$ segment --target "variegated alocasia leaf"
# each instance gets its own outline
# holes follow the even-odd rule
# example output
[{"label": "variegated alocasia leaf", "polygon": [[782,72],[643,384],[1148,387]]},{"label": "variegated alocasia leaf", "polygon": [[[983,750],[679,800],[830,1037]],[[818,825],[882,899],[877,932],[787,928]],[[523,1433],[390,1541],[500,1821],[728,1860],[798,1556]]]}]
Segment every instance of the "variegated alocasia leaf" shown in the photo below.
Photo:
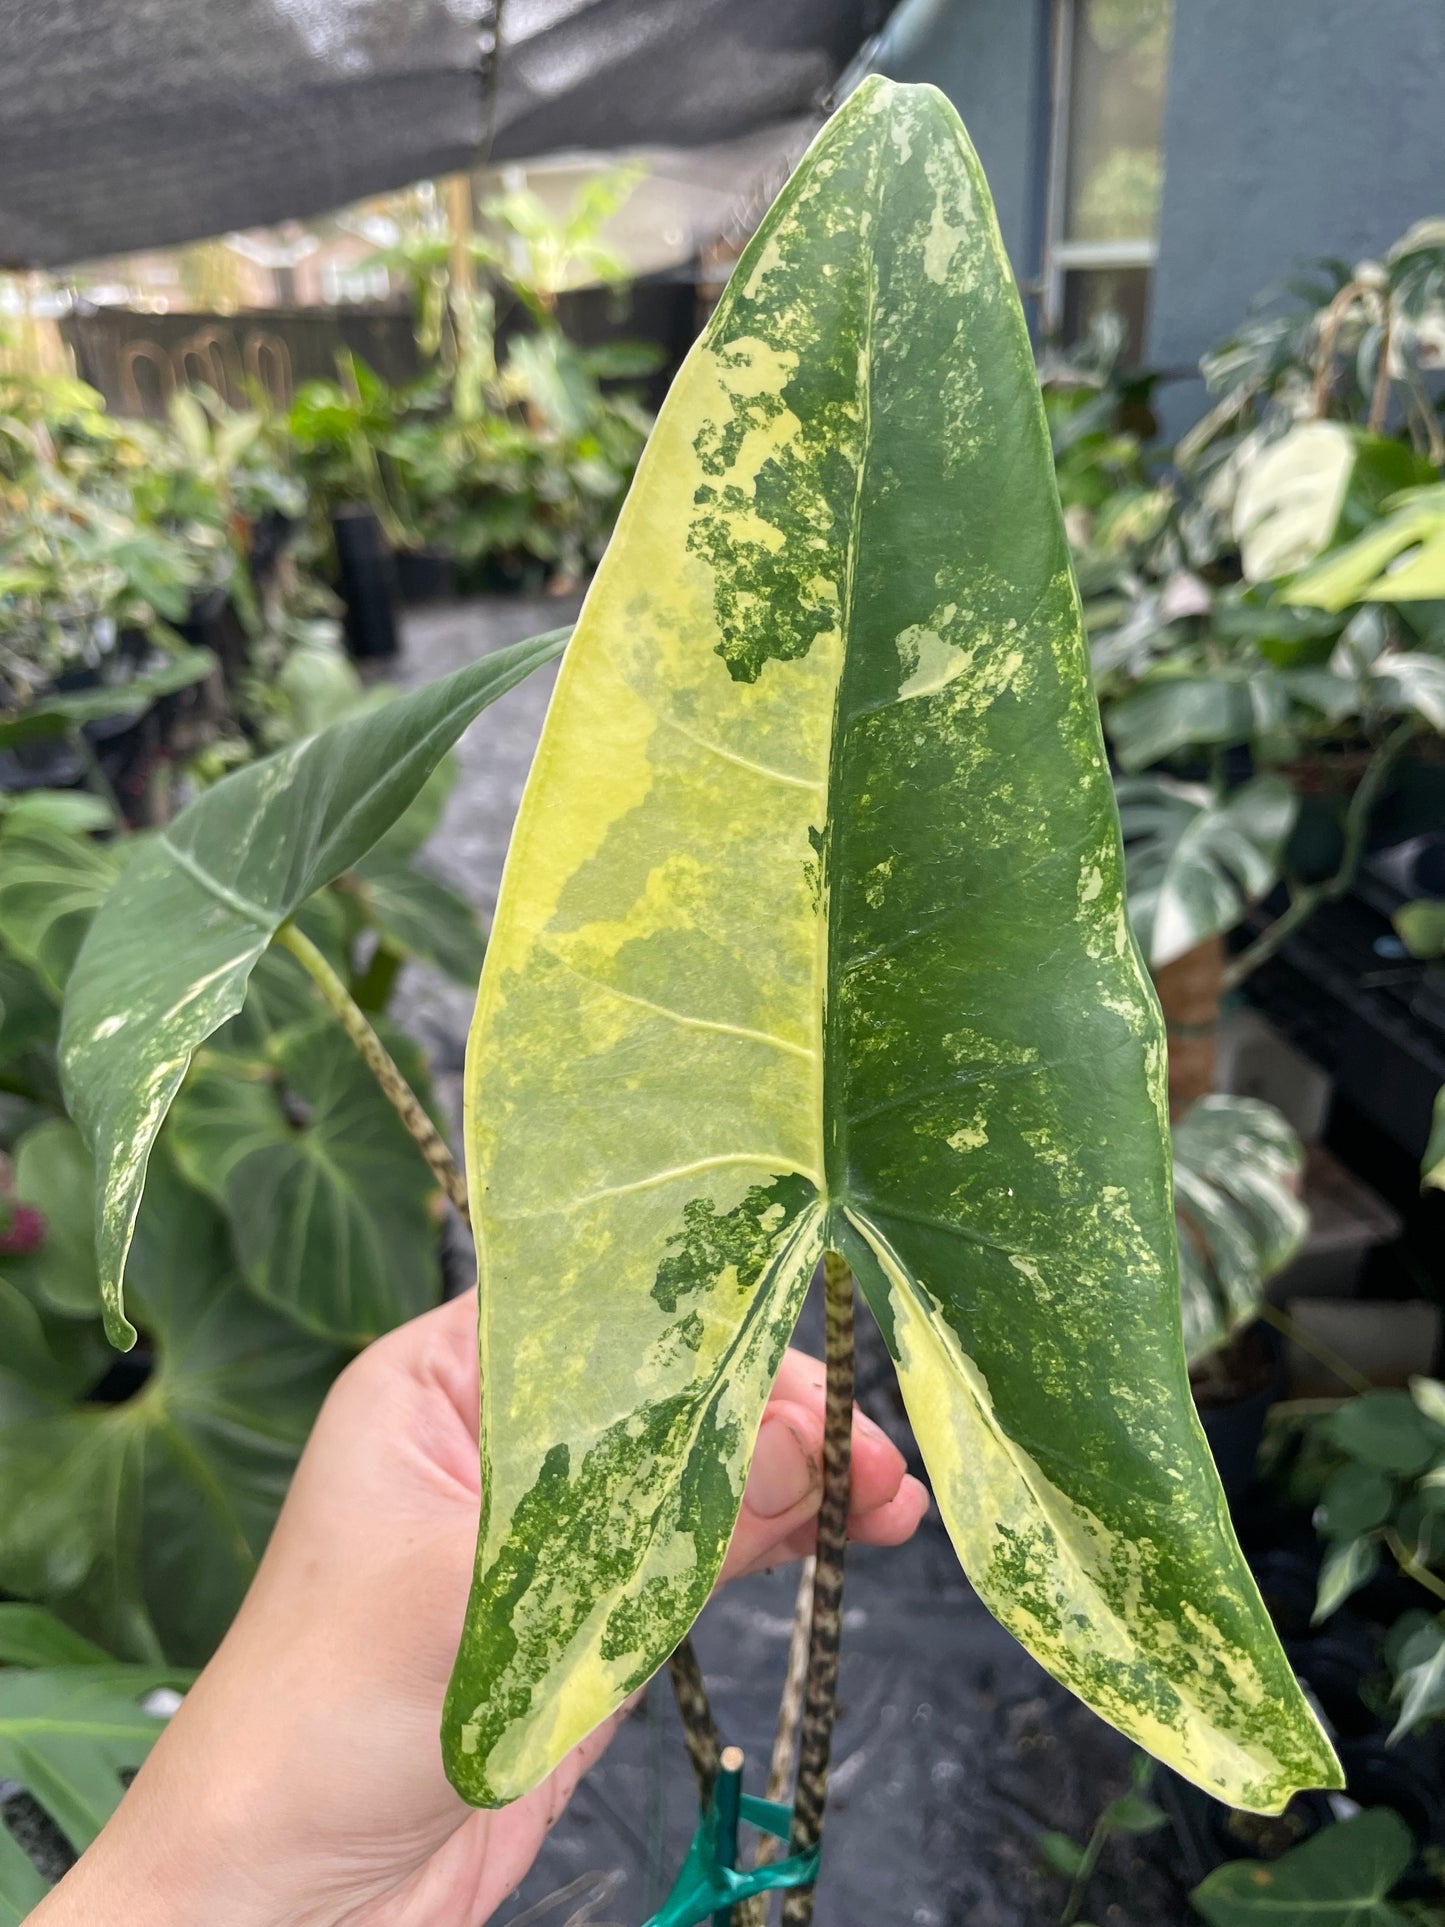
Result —
[{"label": "variegated alocasia leaf", "polygon": [[478,1001],[466,1082],[469,1173],[480,1265],[484,1507],[473,1592],[443,1729],[450,1774],[469,1800],[490,1805],[518,1796],[668,1655],[709,1594],[733,1525],[767,1389],[821,1249],[846,1254],[890,1343],[943,1516],[979,1593],[1052,1672],[1147,1747],[1223,1798],[1268,1810],[1339,1770],[1289,1671],[1238,1549],[1190,1398],[1181,1339],[1160,1016],[1125,918],[1119,837],[1029,344],[980,166],[953,111],[936,91],[869,80],[821,135],[753,240],[666,404],[566,658],[516,829]]},{"label": "variegated alocasia leaf", "polygon": [[199,798],[136,855],[92,922],[67,986],[60,1057],[69,1110],[91,1143],[97,1162],[96,1243],[107,1331],[113,1342],[128,1349],[136,1334],[122,1312],[122,1278],[152,1145],[197,1047],[240,1010],[252,973],[281,924],[311,895],[358,862],[411,805],[446,752],[483,708],[561,650],[567,632],[557,631],[503,649],[423,689],[352,717],[227,778]]}]

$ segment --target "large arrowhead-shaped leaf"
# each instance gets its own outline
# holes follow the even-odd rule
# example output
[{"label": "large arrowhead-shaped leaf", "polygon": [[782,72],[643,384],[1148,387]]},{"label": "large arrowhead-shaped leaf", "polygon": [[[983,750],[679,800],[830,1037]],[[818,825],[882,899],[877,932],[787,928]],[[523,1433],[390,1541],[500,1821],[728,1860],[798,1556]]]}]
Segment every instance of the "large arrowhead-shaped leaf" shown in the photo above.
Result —
[{"label": "large arrowhead-shaped leaf", "polygon": [[349,719],[226,779],[208,791],[138,853],[92,923],[68,986],[60,1052],[69,1108],[91,1143],[97,1162],[96,1241],[108,1332],[115,1343],[128,1347],[135,1335],[122,1310],[121,1283],[151,1146],[197,1047],[241,1007],[250,975],[282,922],[311,895],[357,862],[406,810],[446,751],[481,710],[564,647],[565,630],[503,649],[424,689]]},{"label": "large arrowhead-shaped leaf", "polygon": [[444,1726],[450,1772],[470,1800],[494,1804],[520,1794],[669,1653],[708,1595],[732,1528],[766,1392],[821,1249],[846,1253],[889,1340],[945,1521],[980,1594],[1057,1676],[1150,1748],[1223,1797],[1269,1809],[1339,1771],[1293,1680],[1235,1544],[1188,1390],[1180,1327],[1159,1014],[1125,919],[1119,838],[1028,339],[976,156],[940,94],[870,80],[843,106],[766,219],[669,397],[564,665],[515,833],[480,994],[468,1065],[469,1167],[482,1287],[484,1509],[474,1589]]},{"label": "large arrowhead-shaped leaf", "polygon": [[[224,1228],[209,1201],[183,1184],[164,1157],[153,1176],[137,1232],[134,1289],[155,1354],[155,1369],[135,1396],[116,1406],[76,1405],[63,1365],[46,1354],[39,1329],[8,1320],[29,1341],[23,1360],[0,1348],[0,1589],[53,1605],[110,1650],[142,1661],[203,1662],[225,1630],[252,1576],[321,1400],[348,1354],[319,1342],[256,1301],[232,1269]],[[0,1347],[6,1343],[6,1294],[0,1291]],[[6,1372],[12,1365],[27,1378],[7,1387]]]}]

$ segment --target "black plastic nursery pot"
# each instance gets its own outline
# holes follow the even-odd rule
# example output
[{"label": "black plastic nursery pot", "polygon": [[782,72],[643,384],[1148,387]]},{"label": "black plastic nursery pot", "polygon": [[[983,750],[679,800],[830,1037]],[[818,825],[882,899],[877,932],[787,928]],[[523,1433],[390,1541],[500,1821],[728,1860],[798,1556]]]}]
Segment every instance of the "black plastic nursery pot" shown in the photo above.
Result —
[{"label": "black plastic nursery pot", "polygon": [[456,568],[452,557],[439,549],[395,550],[394,558],[396,582],[399,597],[404,606],[421,605],[451,599],[457,594]]},{"label": "black plastic nursery pot", "polygon": [[1233,1507],[1251,1487],[1269,1410],[1284,1393],[1284,1354],[1279,1335],[1268,1326],[1254,1325],[1238,1336],[1223,1355],[1224,1383],[1195,1382],[1194,1390],[1201,1423],[1226,1495]]},{"label": "black plastic nursery pot", "polygon": [[464,594],[535,596],[546,592],[554,573],[552,566],[540,558],[521,552],[492,553],[457,570],[458,588]]},{"label": "black plastic nursery pot", "polygon": [[344,606],[344,629],[348,649],[353,658],[361,661],[390,659],[400,649],[396,621],[398,590],[395,561],[375,514],[363,505],[348,505],[334,511],[332,525],[337,561],[338,587]]}]

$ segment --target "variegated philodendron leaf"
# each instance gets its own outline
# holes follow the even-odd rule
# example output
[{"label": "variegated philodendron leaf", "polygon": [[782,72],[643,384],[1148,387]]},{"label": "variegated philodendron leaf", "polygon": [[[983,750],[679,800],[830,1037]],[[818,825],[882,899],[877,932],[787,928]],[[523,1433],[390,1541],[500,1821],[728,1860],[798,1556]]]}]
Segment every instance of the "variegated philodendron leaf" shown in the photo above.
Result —
[{"label": "variegated philodendron leaf", "polygon": [[437,683],[340,722],[215,784],[140,850],[91,923],[66,989],[60,1055],[68,1108],[91,1144],[97,1166],[96,1243],[106,1330],[113,1343],[128,1349],[136,1337],[122,1307],[122,1279],[152,1146],[197,1048],[241,1009],[252,974],[280,927],[310,896],[361,860],[408,809],[448,750],[482,709],[563,648],[565,631],[556,631],[489,655]]},{"label": "variegated philodendron leaf", "polygon": [[472,1802],[498,1804],[521,1794],[667,1656],[707,1598],[732,1531],[767,1390],[821,1250],[846,1254],[889,1341],[943,1515],[973,1581],[995,1612],[1061,1680],[1164,1759],[1224,1798],[1268,1810],[1339,1771],[1298,1691],[1237,1548],[1189,1393],[1181,1339],[1159,1012],[1125,919],[1119,837],[1028,339],[977,156],[940,94],[870,79],[827,127],[763,224],[670,395],[566,658],[514,837],[471,1038],[465,1115],[482,1290],[483,1513],[474,1588],[444,1724],[449,1772]]}]

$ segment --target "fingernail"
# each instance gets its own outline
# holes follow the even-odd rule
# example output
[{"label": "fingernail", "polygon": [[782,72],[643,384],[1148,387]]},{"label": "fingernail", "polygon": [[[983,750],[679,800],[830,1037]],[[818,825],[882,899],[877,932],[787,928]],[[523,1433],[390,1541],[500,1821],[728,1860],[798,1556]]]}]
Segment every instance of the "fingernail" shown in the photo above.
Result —
[{"label": "fingernail", "polygon": [[764,1422],[760,1431],[745,1489],[745,1502],[755,1515],[764,1519],[776,1518],[800,1504],[813,1489],[816,1482],[816,1469],[809,1453],[798,1433],[781,1418]]},{"label": "fingernail", "polygon": [[855,1408],[853,1423],[855,1431],[871,1439],[886,1439],[887,1435],[880,1426],[859,1408]]}]

